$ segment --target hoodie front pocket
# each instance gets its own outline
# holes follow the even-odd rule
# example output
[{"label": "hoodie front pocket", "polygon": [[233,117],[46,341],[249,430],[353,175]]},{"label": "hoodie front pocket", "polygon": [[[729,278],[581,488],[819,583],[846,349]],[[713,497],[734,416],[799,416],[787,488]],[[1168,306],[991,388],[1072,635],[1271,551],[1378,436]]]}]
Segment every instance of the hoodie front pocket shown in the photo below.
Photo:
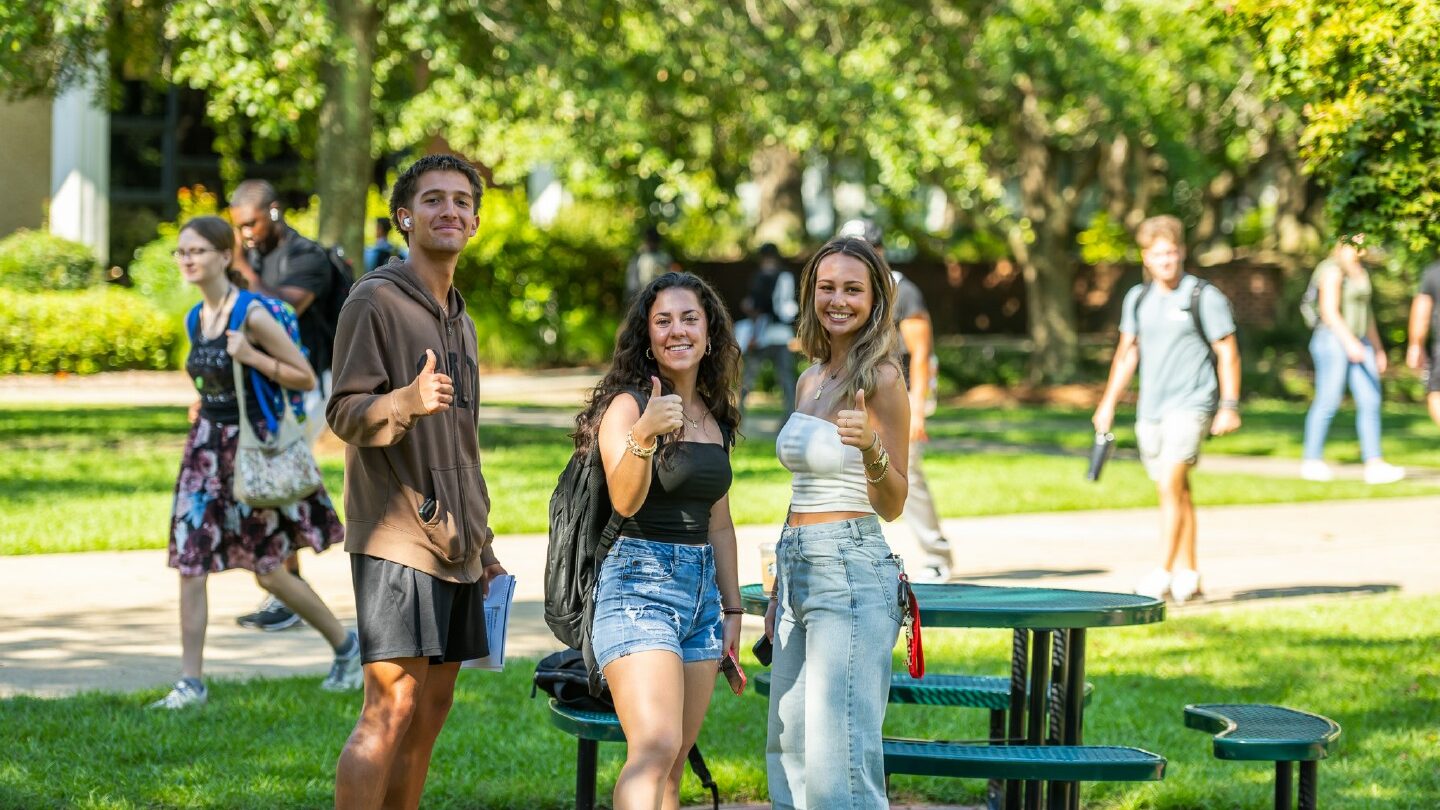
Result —
[{"label": "hoodie front pocket", "polygon": [[464,501],[461,491],[461,476],[463,471],[452,468],[444,469],[431,468],[431,496],[435,503],[434,511],[427,520],[421,515],[421,525],[428,542],[437,556],[448,563],[462,563],[466,559],[467,544],[465,536],[464,511]]}]

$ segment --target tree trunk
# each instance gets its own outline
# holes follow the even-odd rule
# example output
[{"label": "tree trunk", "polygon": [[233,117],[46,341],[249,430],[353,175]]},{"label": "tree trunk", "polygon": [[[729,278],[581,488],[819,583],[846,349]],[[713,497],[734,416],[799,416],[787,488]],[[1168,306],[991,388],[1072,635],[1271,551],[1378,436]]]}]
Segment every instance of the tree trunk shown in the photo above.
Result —
[{"label": "tree trunk", "polygon": [[319,114],[319,137],[317,147],[316,185],[320,203],[318,222],[319,239],[323,244],[340,246],[362,272],[367,195],[373,168],[371,145],[373,129],[373,65],[379,16],[369,0],[329,0],[328,5],[334,30],[330,58],[322,68],[320,77],[325,91]]},{"label": "tree trunk", "polygon": [[[1025,280],[1028,329],[1033,345],[1030,372],[1032,382],[1060,382],[1072,379],[1077,369],[1078,347],[1074,283],[1076,274],[1074,230],[1071,223],[1081,190],[1090,180],[1080,178],[1075,162],[1047,143],[1048,125],[1043,119],[1034,94],[1024,92],[1020,117],[1011,130],[1018,173],[1022,222],[1014,222],[1007,230],[1007,242]],[[1086,171],[1094,172],[1097,160],[1091,160]]]},{"label": "tree trunk", "polygon": [[772,242],[788,253],[799,249],[807,239],[802,191],[802,169],[800,155],[783,144],[761,147],[752,155],[750,163],[751,173],[759,191],[759,221],[755,230],[755,238],[758,243]]}]

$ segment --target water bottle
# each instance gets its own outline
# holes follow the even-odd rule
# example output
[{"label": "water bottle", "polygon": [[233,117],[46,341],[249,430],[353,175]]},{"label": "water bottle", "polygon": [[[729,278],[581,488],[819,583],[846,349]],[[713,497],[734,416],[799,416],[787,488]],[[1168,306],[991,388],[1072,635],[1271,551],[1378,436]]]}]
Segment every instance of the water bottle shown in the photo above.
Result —
[{"label": "water bottle", "polygon": [[1096,433],[1093,445],[1091,449],[1087,477],[1089,481],[1098,481],[1103,467],[1112,454],[1114,447],[1114,433]]}]

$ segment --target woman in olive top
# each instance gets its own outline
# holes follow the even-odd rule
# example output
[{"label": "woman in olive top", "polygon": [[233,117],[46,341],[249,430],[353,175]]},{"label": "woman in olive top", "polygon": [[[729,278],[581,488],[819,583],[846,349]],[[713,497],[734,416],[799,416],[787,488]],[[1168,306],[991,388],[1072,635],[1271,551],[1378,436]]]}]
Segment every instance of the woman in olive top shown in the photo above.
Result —
[{"label": "woman in olive top", "polygon": [[1304,459],[1301,470],[1302,478],[1315,481],[1331,481],[1333,473],[1323,460],[1323,447],[1329,427],[1348,386],[1357,407],[1357,427],[1367,484],[1390,483],[1404,478],[1404,469],[1387,463],[1381,458],[1380,437],[1381,377],[1388,365],[1371,306],[1372,290],[1369,274],[1360,260],[1364,250],[1359,238],[1342,240],[1327,259],[1316,268],[1311,284],[1318,292],[1318,318],[1310,344],[1315,374],[1315,396],[1304,426]]}]

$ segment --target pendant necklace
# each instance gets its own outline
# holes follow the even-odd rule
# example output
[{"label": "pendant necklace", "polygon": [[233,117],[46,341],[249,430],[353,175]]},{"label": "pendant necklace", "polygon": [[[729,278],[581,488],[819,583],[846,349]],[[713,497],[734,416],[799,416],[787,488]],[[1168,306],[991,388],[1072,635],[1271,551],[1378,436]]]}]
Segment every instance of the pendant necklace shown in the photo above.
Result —
[{"label": "pendant necklace", "polygon": [[821,384],[813,398],[814,401],[818,401],[821,397],[827,385],[835,380],[841,369],[837,369],[826,379],[822,378]]}]

